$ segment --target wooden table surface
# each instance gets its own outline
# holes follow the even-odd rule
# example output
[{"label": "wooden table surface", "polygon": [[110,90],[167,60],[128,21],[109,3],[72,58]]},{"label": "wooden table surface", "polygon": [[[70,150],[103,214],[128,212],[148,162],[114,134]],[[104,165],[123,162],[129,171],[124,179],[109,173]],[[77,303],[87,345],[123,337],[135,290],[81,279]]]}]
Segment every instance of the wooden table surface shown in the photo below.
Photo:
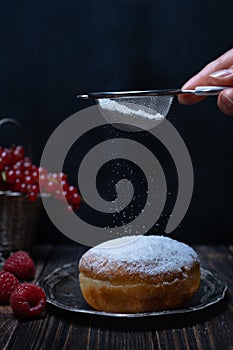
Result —
[{"label": "wooden table surface", "polygon": [[[84,315],[61,310],[51,305],[47,305],[45,314],[39,319],[32,321],[19,321],[15,319],[9,306],[0,306],[0,349],[28,349],[73,349],[77,350],[92,349],[107,349],[158,350],[180,350],[184,349],[195,350],[199,349],[208,350],[233,350],[233,246],[204,246],[194,246],[199,256],[203,267],[217,273],[228,285],[227,297],[219,303],[204,310],[195,312],[187,315],[154,317],[139,319],[123,319],[109,318],[92,315]],[[75,262],[84,251],[84,247],[76,245],[68,246],[44,246],[35,247],[32,255],[36,263],[37,271],[35,281],[51,272],[56,268],[68,262]]]}]

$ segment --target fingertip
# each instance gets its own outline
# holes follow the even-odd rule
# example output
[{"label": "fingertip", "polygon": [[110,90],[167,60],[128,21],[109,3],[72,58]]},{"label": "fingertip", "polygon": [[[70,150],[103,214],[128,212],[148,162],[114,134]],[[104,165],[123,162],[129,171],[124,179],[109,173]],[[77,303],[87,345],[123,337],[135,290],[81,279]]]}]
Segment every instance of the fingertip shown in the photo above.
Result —
[{"label": "fingertip", "polygon": [[231,88],[227,89],[226,89],[222,92],[220,94],[218,98],[218,103],[217,103],[220,110],[225,114],[231,116],[233,116],[233,89]]},{"label": "fingertip", "polygon": [[198,103],[199,102],[205,98],[205,97],[196,96],[191,94],[182,94],[178,96],[178,100],[181,105],[186,105],[186,106]]},{"label": "fingertip", "polygon": [[189,96],[188,96],[184,94],[180,95],[178,95],[178,100],[181,105],[190,105],[191,103],[190,104],[190,100]]},{"label": "fingertip", "polygon": [[[206,76],[201,72],[189,79],[182,87],[181,90],[194,90],[197,86],[208,85],[208,80]],[[205,97],[196,95],[191,93],[184,93],[186,94],[181,94],[178,96],[178,100],[180,104],[184,105],[188,105],[195,104],[203,100]]]}]

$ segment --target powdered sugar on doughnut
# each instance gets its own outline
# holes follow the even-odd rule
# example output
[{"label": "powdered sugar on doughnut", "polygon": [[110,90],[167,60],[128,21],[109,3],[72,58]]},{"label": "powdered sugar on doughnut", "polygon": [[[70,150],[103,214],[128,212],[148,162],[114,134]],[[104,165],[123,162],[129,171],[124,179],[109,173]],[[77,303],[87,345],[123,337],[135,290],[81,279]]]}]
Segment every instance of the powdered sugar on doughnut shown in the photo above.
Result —
[{"label": "powdered sugar on doughnut", "polygon": [[[115,270],[124,266],[127,271],[131,273],[135,272],[150,275],[156,275],[166,273],[180,272],[185,274],[184,269],[188,269],[192,266],[194,261],[199,261],[196,253],[190,246],[164,236],[128,236],[105,242],[91,249],[86,253],[84,254],[82,264],[88,264],[88,269],[95,271],[96,269],[100,273],[109,273],[113,265]],[[95,259],[91,257],[95,255]]]},{"label": "powdered sugar on doughnut", "polygon": [[136,240],[141,238],[143,236],[126,236],[124,237],[123,237],[107,241],[102,243],[97,246],[96,247],[96,248],[107,249],[111,249],[115,248],[119,249],[121,247],[128,245],[132,243]]}]

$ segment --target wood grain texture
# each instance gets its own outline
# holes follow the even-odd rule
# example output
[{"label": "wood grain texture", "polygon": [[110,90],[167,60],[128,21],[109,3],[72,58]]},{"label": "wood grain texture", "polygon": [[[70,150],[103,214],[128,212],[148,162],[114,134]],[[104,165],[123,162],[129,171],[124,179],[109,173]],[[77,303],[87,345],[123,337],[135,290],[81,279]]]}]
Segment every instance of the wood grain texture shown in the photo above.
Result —
[{"label": "wood grain texture", "polygon": [[[229,350],[233,345],[233,334],[232,330],[233,322],[233,262],[232,247],[216,246],[194,246],[199,255],[202,266],[216,273],[227,282],[229,290],[227,299],[208,309],[185,315],[143,319],[118,319],[106,318],[76,314],[60,310],[48,305],[44,314],[41,318],[33,321],[19,321],[13,317],[10,306],[0,306],[0,349],[23,349],[32,350],[50,349],[55,350],[59,349],[96,350],[123,350],[127,349],[136,350],[179,350]],[[38,278],[45,276],[56,268],[66,263],[77,261],[87,248],[77,245],[71,246],[39,246],[35,248],[32,254],[37,266],[36,282]]]}]

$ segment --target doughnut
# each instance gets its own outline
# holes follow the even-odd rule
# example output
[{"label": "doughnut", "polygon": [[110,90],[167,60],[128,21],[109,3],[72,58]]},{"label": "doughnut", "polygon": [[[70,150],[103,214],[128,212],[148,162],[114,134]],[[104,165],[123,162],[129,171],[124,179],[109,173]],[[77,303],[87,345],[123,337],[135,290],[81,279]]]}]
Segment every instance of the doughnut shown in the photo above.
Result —
[{"label": "doughnut", "polygon": [[79,273],[79,281],[82,294],[85,300],[93,309],[110,313],[138,313],[167,310],[185,307],[200,286],[200,263],[197,253],[189,246],[183,243],[164,236],[127,236],[107,241],[89,249],[81,258],[78,265]]}]

